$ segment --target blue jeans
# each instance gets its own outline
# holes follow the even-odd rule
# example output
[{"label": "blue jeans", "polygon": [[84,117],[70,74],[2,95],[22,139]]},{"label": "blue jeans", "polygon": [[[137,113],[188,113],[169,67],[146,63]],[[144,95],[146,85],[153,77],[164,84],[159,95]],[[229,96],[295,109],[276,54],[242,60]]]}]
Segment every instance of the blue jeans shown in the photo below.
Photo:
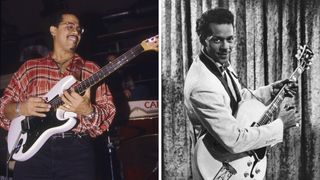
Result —
[{"label": "blue jeans", "polygon": [[96,180],[95,169],[95,160],[94,149],[92,139],[88,136],[84,136],[82,137],[63,137],[50,138],[33,157],[26,161],[22,162],[16,162],[14,170],[14,180]]}]

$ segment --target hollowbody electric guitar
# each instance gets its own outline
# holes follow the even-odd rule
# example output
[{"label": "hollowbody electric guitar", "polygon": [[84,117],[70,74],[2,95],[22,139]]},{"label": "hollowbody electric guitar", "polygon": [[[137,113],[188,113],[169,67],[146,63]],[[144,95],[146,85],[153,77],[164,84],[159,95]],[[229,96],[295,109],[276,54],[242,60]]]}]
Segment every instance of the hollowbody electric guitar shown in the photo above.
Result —
[{"label": "hollowbody electric guitar", "polygon": [[[12,159],[19,161],[25,161],[32,157],[52,135],[59,133],[65,132],[73,128],[77,122],[75,113],[64,111],[58,107],[64,104],[59,96],[64,92],[62,91],[69,89],[72,85],[76,83],[76,79],[70,75],[61,80],[46,94],[44,98],[51,106],[46,118],[36,117],[30,117],[20,116],[12,120],[9,128],[8,137],[8,150]],[[134,58],[143,52],[151,50],[158,51],[158,35],[145,40],[122,55],[105,66],[85,80],[74,87],[76,93],[82,94],[86,89],[91,87]]]},{"label": "hollowbody electric guitar", "polygon": [[[221,149],[218,144],[212,144],[213,137],[208,134],[203,134],[198,140],[195,147],[195,151],[194,155],[195,165],[203,179],[208,180],[231,180],[250,179],[261,180],[265,177],[267,162],[266,153],[267,147],[262,148],[239,154],[233,154],[226,152],[221,153]],[[236,114],[236,118],[243,127],[258,126],[264,125],[270,123],[285,97],[285,84],[270,104],[266,106],[256,99],[252,99],[240,102],[239,108]],[[298,62],[298,66],[294,72],[289,78],[293,80],[297,80],[303,71],[309,68],[313,54],[311,50],[306,46],[301,47],[296,56]],[[252,109],[254,106],[254,112]],[[249,122],[248,120],[254,120]]]}]

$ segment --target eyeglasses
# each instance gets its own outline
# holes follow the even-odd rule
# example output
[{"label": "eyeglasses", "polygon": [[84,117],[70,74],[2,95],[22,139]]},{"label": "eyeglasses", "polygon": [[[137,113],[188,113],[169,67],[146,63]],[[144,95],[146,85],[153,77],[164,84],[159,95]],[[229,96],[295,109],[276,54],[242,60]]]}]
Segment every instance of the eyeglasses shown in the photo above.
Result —
[{"label": "eyeglasses", "polygon": [[65,27],[68,31],[72,32],[76,30],[79,34],[83,34],[85,30],[84,29],[83,27],[77,26],[73,23],[69,22],[65,22],[67,23],[61,23],[61,25],[65,25]]}]

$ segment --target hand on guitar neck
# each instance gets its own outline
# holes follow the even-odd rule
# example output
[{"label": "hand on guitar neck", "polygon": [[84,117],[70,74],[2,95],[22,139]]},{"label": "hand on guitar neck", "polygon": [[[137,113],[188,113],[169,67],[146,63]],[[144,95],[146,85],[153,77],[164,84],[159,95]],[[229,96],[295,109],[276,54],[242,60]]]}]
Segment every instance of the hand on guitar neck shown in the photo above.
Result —
[{"label": "hand on guitar neck", "polygon": [[[284,80],[276,81],[276,82],[272,84],[273,93],[272,93],[274,98],[279,92],[283,87],[284,89],[284,97],[288,97],[292,98],[296,94],[298,90],[298,86],[297,81],[295,81],[291,79],[286,79]],[[296,108],[293,106],[287,106],[287,105],[283,107],[285,108],[281,108],[279,115],[279,118],[283,121],[285,130],[290,128],[299,126],[299,119],[296,118],[295,115]]]},{"label": "hand on guitar neck", "polygon": [[282,88],[284,85],[285,91],[285,97],[292,97],[297,93],[298,89],[298,85],[297,81],[290,79],[283,79],[285,80],[280,80],[273,83],[272,86],[273,91],[272,94],[274,98]]}]

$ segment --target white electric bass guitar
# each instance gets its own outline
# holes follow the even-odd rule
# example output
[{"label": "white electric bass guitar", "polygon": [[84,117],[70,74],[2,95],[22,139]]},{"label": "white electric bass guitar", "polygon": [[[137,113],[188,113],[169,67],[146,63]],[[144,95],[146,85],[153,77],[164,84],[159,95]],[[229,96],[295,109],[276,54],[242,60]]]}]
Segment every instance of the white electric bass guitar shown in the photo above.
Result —
[{"label": "white electric bass guitar", "polygon": [[[73,128],[77,122],[75,113],[71,112],[66,112],[58,108],[64,103],[59,96],[64,92],[62,91],[69,89],[72,85],[76,83],[76,79],[70,75],[59,81],[44,97],[51,106],[51,110],[47,114],[47,118],[35,117],[30,117],[20,116],[12,120],[9,130],[7,139],[8,149],[10,155],[9,159],[13,158],[14,160],[21,161],[27,160],[35,154],[52,135],[59,133],[65,132]],[[91,87],[134,58],[143,52],[151,50],[158,51],[158,35],[143,41],[139,44],[109,63],[91,76],[74,87],[76,93],[82,94],[86,89]]]},{"label": "white electric bass guitar", "polygon": [[[231,180],[250,179],[261,180],[265,177],[267,162],[266,153],[267,147],[265,147],[252,151],[239,154],[232,154],[225,151],[218,143],[214,144],[211,142],[215,142],[210,134],[205,134],[199,138],[196,144],[194,156],[195,165],[203,179],[208,180]],[[280,106],[285,97],[285,87],[282,88],[272,102],[267,107],[258,100],[252,99],[241,102],[235,117],[243,127],[258,126],[264,125],[269,123],[273,120],[273,116]],[[302,46],[299,50],[296,56],[298,62],[297,67],[293,74],[289,78],[293,80],[297,80],[303,71],[309,68],[313,54],[311,50],[306,46]],[[258,121],[248,122],[248,119]],[[252,110],[253,106],[255,110]]]}]

